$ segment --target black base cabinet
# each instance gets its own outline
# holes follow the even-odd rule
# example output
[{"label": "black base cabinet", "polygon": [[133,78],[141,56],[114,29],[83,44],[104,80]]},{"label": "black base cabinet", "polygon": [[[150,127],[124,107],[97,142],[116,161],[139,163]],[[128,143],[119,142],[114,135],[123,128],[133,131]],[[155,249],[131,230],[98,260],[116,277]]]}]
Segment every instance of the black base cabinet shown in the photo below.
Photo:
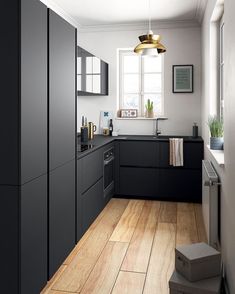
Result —
[{"label": "black base cabinet", "polygon": [[56,169],[50,173],[49,178],[49,277],[50,279],[71,251],[75,245],[75,212],[76,208],[75,201],[75,160],[74,160]]},{"label": "black base cabinet", "polygon": [[115,195],[123,197],[137,197],[144,198],[146,197],[154,199],[180,201],[201,202],[202,190],[202,173],[201,169],[203,156],[203,140],[199,139],[195,140],[191,139],[187,139],[184,143],[184,166],[180,167],[173,167],[169,165],[169,141],[140,141],[136,140],[132,141],[124,141],[116,142],[116,151],[117,157],[116,162]]}]

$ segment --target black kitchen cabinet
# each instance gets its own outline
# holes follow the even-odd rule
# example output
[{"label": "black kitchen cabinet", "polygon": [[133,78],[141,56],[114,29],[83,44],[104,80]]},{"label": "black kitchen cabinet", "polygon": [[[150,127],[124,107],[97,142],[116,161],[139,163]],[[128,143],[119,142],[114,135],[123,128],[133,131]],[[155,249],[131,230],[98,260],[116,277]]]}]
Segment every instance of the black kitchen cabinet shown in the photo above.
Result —
[{"label": "black kitchen cabinet", "polygon": [[21,274],[21,294],[35,294],[40,293],[40,291],[47,281],[47,175],[44,175],[26,184],[21,187],[21,235],[20,248],[21,252],[20,256],[21,264],[20,270]]},{"label": "black kitchen cabinet", "polygon": [[82,218],[82,232],[85,233],[85,232],[89,227],[101,211],[103,208],[103,178],[101,178],[98,182],[91,187],[87,192],[82,195],[81,203],[82,207],[82,213],[83,211]]},{"label": "black kitchen cabinet", "polygon": [[75,115],[76,111],[75,104],[75,82],[76,80],[75,71],[76,29],[68,23],[54,12],[49,9],[49,168],[51,170],[75,158]]},{"label": "black kitchen cabinet", "polygon": [[153,197],[157,197],[160,195],[158,194],[159,188],[158,175],[159,171],[158,170],[153,168],[125,167],[120,167],[120,194],[128,196],[128,195],[132,196]]},{"label": "black kitchen cabinet", "polygon": [[59,267],[75,245],[75,212],[76,208],[75,193],[75,160],[72,161],[50,172],[49,183],[49,275],[50,279],[52,276]]},{"label": "black kitchen cabinet", "polygon": [[120,142],[120,165],[123,166],[128,166],[149,167],[155,167],[156,165],[157,156],[158,152],[158,146],[159,146],[156,142],[140,141],[122,141],[124,142]]},{"label": "black kitchen cabinet", "polygon": [[103,151],[102,149],[98,149],[90,154],[81,159],[82,167],[82,193],[83,193],[87,190],[94,184],[102,177],[103,177]]},{"label": "black kitchen cabinet", "polygon": [[77,90],[78,96],[83,96],[108,95],[108,64],[99,58],[82,48],[78,46],[77,49]]},{"label": "black kitchen cabinet", "polygon": [[3,14],[1,18],[1,36],[2,44],[0,49],[2,58],[1,67],[1,96],[0,119],[2,143],[0,145],[0,159],[1,163],[0,174],[0,184],[5,185],[20,185],[29,181],[47,172],[47,8],[38,0],[14,0],[10,2],[6,1],[2,4]]}]

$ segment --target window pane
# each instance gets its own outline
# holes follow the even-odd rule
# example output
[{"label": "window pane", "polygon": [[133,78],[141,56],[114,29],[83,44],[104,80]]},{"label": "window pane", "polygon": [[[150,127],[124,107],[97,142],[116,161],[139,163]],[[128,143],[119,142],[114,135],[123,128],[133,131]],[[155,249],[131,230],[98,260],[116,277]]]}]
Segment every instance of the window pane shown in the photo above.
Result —
[{"label": "window pane", "polygon": [[154,113],[157,114],[161,114],[162,112],[161,94],[145,94],[144,97],[144,105],[146,105],[148,99],[151,99],[149,100],[153,101],[154,109]]},{"label": "window pane", "polygon": [[123,101],[123,108],[130,109],[139,109],[139,95],[137,94],[125,94],[123,98],[124,98]]},{"label": "window pane", "polygon": [[123,92],[126,93],[138,93],[140,88],[139,81],[139,75],[137,74],[124,74],[124,85]]},{"label": "window pane", "polygon": [[100,93],[101,91],[101,84],[100,75],[93,75],[93,93]]},{"label": "window pane", "polygon": [[77,75],[77,90],[80,91],[81,91],[81,75]]},{"label": "window pane", "polygon": [[139,57],[137,56],[124,56],[124,62],[123,60],[124,66],[124,73],[138,73],[139,69]]},{"label": "window pane", "polygon": [[144,74],[144,90],[145,94],[146,92],[150,93],[157,92],[161,92],[161,74]]},{"label": "window pane", "polygon": [[81,74],[82,69],[81,68],[81,57],[78,57],[77,60],[77,74]]},{"label": "window pane", "polygon": [[92,57],[86,57],[86,73],[91,74],[92,72]]},{"label": "window pane", "polygon": [[161,56],[155,57],[151,57],[145,56],[147,57],[143,58],[144,68],[144,72],[152,73],[155,72],[161,72]]},{"label": "window pane", "polygon": [[92,92],[92,75],[86,75],[86,91],[88,92]]},{"label": "window pane", "polygon": [[93,73],[95,73],[99,74],[101,72],[100,68],[101,60],[99,58],[95,57],[93,57]]}]

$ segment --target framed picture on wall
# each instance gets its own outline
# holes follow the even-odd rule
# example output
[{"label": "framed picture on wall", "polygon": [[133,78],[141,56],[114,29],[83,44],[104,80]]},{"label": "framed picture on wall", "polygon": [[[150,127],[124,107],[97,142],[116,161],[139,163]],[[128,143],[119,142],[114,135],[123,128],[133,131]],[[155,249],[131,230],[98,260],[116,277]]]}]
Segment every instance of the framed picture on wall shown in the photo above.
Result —
[{"label": "framed picture on wall", "polygon": [[193,65],[173,65],[172,72],[173,70],[173,93],[193,93]]}]

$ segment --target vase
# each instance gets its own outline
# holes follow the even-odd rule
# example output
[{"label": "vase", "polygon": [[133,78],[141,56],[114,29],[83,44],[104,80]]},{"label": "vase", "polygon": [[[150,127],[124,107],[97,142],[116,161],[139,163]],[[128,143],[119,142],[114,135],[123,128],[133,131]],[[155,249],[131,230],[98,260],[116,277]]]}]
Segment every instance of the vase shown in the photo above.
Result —
[{"label": "vase", "polygon": [[145,117],[148,118],[153,118],[154,117],[154,113],[151,109],[151,111],[146,110]]},{"label": "vase", "polygon": [[223,137],[210,137],[210,149],[215,150],[223,150],[223,147],[224,141]]}]

